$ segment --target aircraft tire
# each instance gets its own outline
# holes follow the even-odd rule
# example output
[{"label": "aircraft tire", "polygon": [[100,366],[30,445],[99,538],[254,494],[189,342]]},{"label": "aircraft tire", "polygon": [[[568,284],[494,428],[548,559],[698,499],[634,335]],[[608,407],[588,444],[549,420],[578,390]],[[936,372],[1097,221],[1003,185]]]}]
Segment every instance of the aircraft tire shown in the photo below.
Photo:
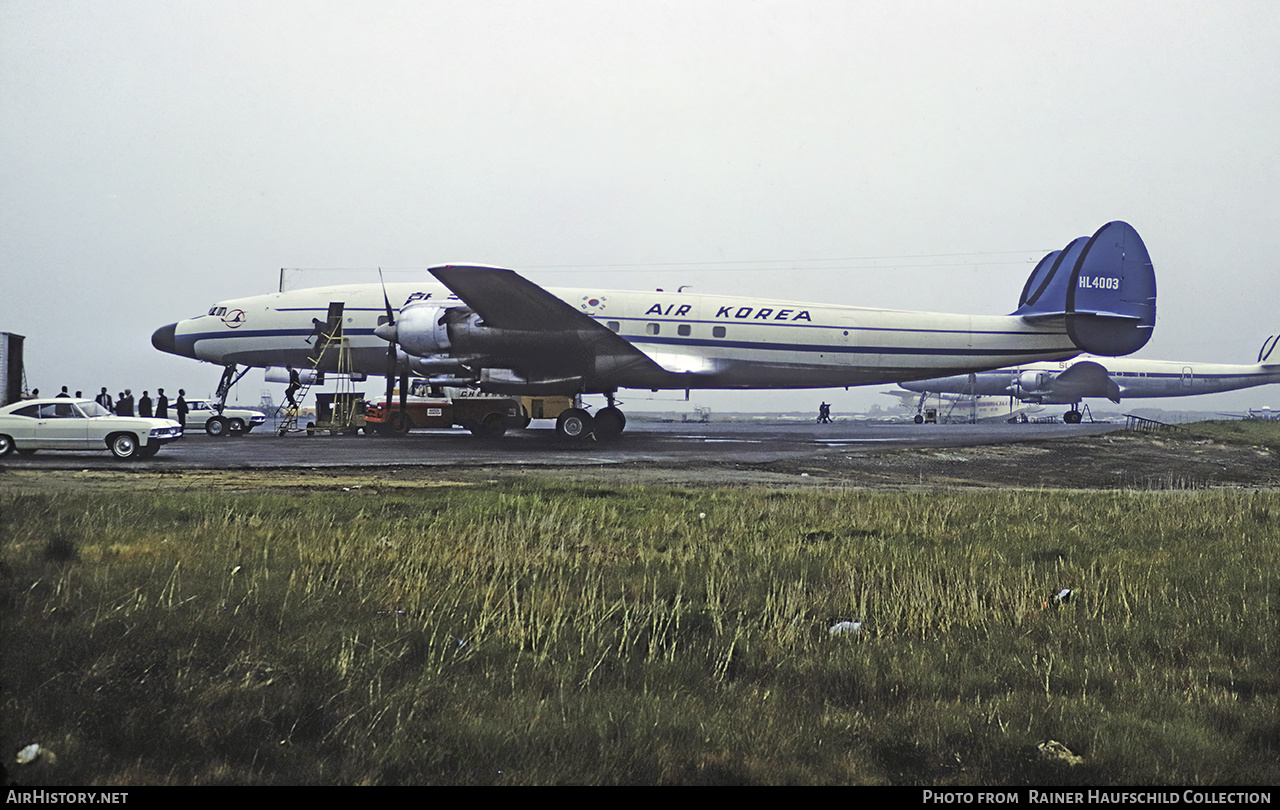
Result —
[{"label": "aircraft tire", "polygon": [[1082,420],[1082,414],[1078,411],[1069,411],[1063,414],[1063,419],[1064,423],[1071,424],[1079,424]]},{"label": "aircraft tire", "polygon": [[594,418],[596,435],[601,439],[609,440],[620,436],[625,428],[626,422],[625,416],[620,409],[611,406],[602,409],[597,412]]},{"label": "aircraft tire", "polygon": [[562,438],[572,440],[581,440],[594,433],[594,420],[588,412],[579,408],[570,408],[561,413],[557,420],[557,434]]},{"label": "aircraft tire", "polygon": [[921,424],[925,421],[921,414],[916,414],[914,418],[915,424]]},{"label": "aircraft tire", "polygon": [[227,420],[220,416],[212,416],[205,422],[205,430],[207,434],[212,437],[221,437],[227,435],[229,428],[229,424]]}]

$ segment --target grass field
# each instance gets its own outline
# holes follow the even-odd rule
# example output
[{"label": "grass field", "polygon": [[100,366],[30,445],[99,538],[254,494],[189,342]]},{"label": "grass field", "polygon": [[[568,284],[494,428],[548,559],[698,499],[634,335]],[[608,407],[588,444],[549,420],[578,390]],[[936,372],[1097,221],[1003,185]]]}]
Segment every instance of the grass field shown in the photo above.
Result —
[{"label": "grass field", "polygon": [[[0,585],[3,589],[3,749],[11,780],[45,784],[580,784],[743,783],[1206,785],[1280,783],[1280,492],[952,491],[877,492],[606,486],[521,477],[466,483],[284,474],[194,475],[177,484],[142,474],[111,474],[89,486],[73,473],[49,473],[0,487]],[[1082,759],[1073,764],[1040,756],[1037,747],[1054,739]],[[35,741],[53,755],[16,767],[11,753]],[[861,632],[832,636],[830,626],[860,619]]]}]

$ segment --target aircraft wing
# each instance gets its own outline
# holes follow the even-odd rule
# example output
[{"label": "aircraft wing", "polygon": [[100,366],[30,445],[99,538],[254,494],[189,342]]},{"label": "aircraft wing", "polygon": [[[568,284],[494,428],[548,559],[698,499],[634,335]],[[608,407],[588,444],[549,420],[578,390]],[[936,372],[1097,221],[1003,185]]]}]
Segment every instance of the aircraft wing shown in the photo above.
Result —
[{"label": "aircraft wing", "polygon": [[578,355],[584,349],[598,357],[611,356],[613,366],[641,364],[656,373],[697,373],[686,364],[662,362],[665,358],[647,354],[588,315],[513,271],[495,267],[450,265],[430,268],[430,272],[479,316],[487,326],[516,331],[565,334],[565,357]]},{"label": "aircraft wing", "polygon": [[1051,387],[1055,399],[1061,397],[1066,401],[1077,398],[1103,396],[1116,403],[1120,403],[1120,390],[1118,384],[1110,378],[1106,368],[1098,363],[1090,361],[1077,362],[1056,376]]},{"label": "aircraft wing", "polygon": [[478,266],[455,266],[432,267],[429,271],[481,317],[487,325],[498,328],[526,331],[569,331],[581,329],[596,329],[609,332],[587,315],[511,270]]}]

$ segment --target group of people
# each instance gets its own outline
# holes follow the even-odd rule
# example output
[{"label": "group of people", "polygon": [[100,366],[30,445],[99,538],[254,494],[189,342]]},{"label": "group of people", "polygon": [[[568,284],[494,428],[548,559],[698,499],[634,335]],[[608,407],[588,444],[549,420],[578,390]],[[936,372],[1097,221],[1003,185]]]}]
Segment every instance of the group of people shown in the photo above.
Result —
[{"label": "group of people", "polygon": [[[144,390],[136,403],[136,416],[166,419],[172,418],[184,423],[189,409],[185,400],[185,390],[180,388],[173,409],[176,415],[170,416],[170,401],[163,388],[159,388],[154,402],[148,391]],[[130,389],[126,389],[113,400],[106,387],[102,387],[95,400],[98,404],[119,416],[135,416],[135,401]],[[66,387],[60,396],[65,395]]]},{"label": "group of people", "polygon": [[[135,414],[135,400],[130,389],[119,392],[114,400],[104,385],[93,401],[117,416],[136,416],[150,418],[172,419],[184,424],[189,410],[185,397],[185,389],[179,389],[177,398],[173,405],[173,415],[170,414],[170,400],[165,394],[163,388],[157,389],[157,395],[154,400],[149,396],[149,392],[144,390],[141,397],[137,400]],[[22,398],[27,399],[36,399],[40,397],[39,388],[34,388]],[[62,386],[57,398],[73,398],[67,386]],[[78,390],[74,393],[74,399],[83,399],[82,392]]]}]

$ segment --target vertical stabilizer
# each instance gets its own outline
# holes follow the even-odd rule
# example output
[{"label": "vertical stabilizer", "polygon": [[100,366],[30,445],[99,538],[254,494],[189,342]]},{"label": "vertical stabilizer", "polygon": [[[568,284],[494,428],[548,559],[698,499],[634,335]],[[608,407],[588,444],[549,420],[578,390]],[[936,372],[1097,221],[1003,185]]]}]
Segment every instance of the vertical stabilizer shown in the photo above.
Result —
[{"label": "vertical stabilizer", "polygon": [[1038,264],[1025,285],[1016,314],[1030,321],[1063,318],[1069,337],[1082,351],[1097,355],[1114,356],[1132,353],[1146,344],[1154,328],[1156,293],[1154,270],[1145,245],[1135,229],[1125,222],[1115,221],[1106,224],[1091,237],[1077,238],[1061,251],[1050,253]]}]

